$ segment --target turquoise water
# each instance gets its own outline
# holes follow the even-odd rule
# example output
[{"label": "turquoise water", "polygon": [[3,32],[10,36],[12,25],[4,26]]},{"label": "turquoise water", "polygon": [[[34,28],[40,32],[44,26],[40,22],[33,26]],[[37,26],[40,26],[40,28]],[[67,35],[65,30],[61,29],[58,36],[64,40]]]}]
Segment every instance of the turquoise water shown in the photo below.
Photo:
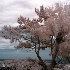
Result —
[{"label": "turquoise water", "polygon": [[[34,51],[35,50],[29,49],[18,49],[20,50],[14,49],[0,49],[0,59],[25,59],[31,57],[32,58],[36,58],[37,60],[37,57]],[[46,50],[42,50],[40,51],[40,55],[42,58],[43,59],[50,60],[51,58],[50,54],[49,56],[50,50],[48,47]]]}]

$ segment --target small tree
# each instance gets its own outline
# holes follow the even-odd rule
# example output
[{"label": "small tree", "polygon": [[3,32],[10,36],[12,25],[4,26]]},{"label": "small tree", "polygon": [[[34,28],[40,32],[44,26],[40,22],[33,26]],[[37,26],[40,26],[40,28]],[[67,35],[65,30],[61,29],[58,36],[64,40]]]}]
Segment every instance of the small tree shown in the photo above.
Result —
[{"label": "small tree", "polygon": [[[39,54],[40,52],[39,53],[40,49],[46,50],[45,49],[45,48],[50,47],[51,49],[52,60],[50,70],[52,70],[52,68],[56,65],[56,61],[55,60],[57,56],[60,56],[65,57],[65,56],[69,57],[70,55],[70,49],[69,45],[70,41],[69,37],[70,35],[70,21],[69,23],[70,19],[70,6],[68,5],[62,5],[57,3],[56,2],[55,7],[51,7],[47,8],[49,7],[44,8],[43,6],[40,6],[40,9],[36,9],[35,7],[35,11],[38,16],[38,18],[34,18],[31,20],[28,18],[22,16],[21,15],[18,19],[19,26],[15,27],[8,26],[4,26],[3,30],[2,35],[5,39],[10,39],[11,41],[11,43],[15,41],[18,41],[19,42],[18,46],[14,47],[17,48],[30,48],[35,49],[35,53],[36,53],[38,58],[40,61],[40,65],[42,65],[43,66],[45,70],[47,70],[47,66],[42,59]],[[54,43],[53,43],[52,39],[53,41],[53,37],[55,37],[56,38]],[[26,41],[21,40],[23,39]],[[42,24],[43,22],[43,26]]]}]

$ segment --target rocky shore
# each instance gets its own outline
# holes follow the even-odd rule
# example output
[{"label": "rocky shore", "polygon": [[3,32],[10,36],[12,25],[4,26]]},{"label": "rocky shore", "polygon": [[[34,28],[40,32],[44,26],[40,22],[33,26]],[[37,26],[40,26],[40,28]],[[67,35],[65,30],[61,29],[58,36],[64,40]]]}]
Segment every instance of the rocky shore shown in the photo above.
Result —
[{"label": "rocky shore", "polygon": [[[42,66],[40,64],[39,66],[39,61],[35,59],[29,59],[25,60],[8,60],[0,61],[0,70],[44,70]],[[70,64],[59,64],[58,66],[57,64],[53,70],[70,70]],[[45,63],[49,66],[50,63]]]}]

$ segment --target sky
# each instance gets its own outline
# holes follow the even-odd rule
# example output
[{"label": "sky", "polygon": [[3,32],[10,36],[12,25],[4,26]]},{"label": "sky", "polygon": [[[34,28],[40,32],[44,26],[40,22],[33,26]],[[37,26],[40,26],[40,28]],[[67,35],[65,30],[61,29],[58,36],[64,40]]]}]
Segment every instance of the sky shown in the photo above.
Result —
[{"label": "sky", "polygon": [[[35,8],[38,8],[43,5],[43,6],[48,7],[46,6],[51,6],[57,2],[62,3],[66,3],[66,2],[70,3],[70,0],[0,0],[0,31],[4,25],[18,26],[16,25],[18,25],[17,20],[20,16],[21,15],[25,17],[29,17],[32,18],[37,17],[37,16],[34,11]],[[13,48],[13,45],[8,41],[10,40],[5,40],[4,38],[0,37],[1,41],[0,39],[0,49],[3,48],[4,49],[9,48]]]}]

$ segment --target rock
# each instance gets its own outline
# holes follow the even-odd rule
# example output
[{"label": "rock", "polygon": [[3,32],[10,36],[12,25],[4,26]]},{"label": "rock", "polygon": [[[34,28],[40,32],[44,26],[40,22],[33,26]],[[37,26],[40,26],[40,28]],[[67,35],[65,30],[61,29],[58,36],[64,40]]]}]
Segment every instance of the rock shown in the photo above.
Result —
[{"label": "rock", "polygon": [[70,70],[70,64],[66,64],[63,69],[64,70]]},{"label": "rock", "polygon": [[62,69],[56,68],[54,68],[54,70],[64,70],[61,68]]},{"label": "rock", "polygon": [[[44,68],[40,65],[39,64],[39,60],[33,59],[28,59],[26,60],[9,60],[1,61],[0,64],[1,69],[0,70],[7,70],[7,69],[11,70],[44,70]],[[58,64],[55,66],[56,67],[52,69],[55,70],[70,70],[70,64],[65,64],[67,65],[62,64]],[[51,63],[46,62],[47,67],[48,65],[48,70],[49,70],[50,64]],[[4,65],[3,66],[3,64],[4,64]],[[5,69],[5,68],[6,68],[6,69]]]},{"label": "rock", "polygon": [[[33,59],[30,59],[26,60],[22,61],[24,60],[7,60],[0,62],[3,63],[5,66],[5,68],[11,68],[11,70],[42,70],[42,66],[37,63],[40,61]],[[2,70],[4,70],[3,68]]]},{"label": "rock", "polygon": [[64,64],[58,64],[54,67],[56,68],[60,68],[59,69],[63,68]]}]

